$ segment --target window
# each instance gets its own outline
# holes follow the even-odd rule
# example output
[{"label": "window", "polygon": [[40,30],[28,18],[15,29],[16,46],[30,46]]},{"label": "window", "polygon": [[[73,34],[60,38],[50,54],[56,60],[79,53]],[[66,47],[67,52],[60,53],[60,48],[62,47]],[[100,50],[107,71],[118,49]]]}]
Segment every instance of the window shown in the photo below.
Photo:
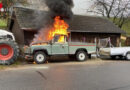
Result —
[{"label": "window", "polygon": [[63,43],[65,42],[65,36],[63,35],[56,35],[54,38],[54,42]]}]

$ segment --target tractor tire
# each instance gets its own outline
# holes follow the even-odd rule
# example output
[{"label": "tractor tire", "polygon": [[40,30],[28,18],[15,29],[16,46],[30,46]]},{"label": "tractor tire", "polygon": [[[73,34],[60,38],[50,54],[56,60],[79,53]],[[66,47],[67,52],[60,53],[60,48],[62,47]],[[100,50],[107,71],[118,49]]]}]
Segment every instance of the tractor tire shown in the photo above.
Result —
[{"label": "tractor tire", "polygon": [[6,39],[1,39],[0,42],[0,64],[3,65],[10,65],[14,63],[19,55],[19,48],[16,42],[12,40]]}]

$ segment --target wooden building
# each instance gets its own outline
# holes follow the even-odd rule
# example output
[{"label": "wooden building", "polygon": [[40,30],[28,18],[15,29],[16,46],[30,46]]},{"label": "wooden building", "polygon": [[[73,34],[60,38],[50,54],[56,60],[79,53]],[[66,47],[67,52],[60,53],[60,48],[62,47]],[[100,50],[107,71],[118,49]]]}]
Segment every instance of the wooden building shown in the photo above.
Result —
[{"label": "wooden building", "polygon": [[[94,42],[95,38],[99,39],[106,38],[110,37],[113,45],[115,46],[119,46],[120,40],[120,38],[121,34],[125,33],[124,31],[119,28],[111,22],[105,18],[99,17],[88,16],[74,15],[71,21],[69,21],[69,27],[68,31],[71,32],[71,40],[74,41],[90,42]],[[48,16],[48,12],[31,9],[24,8],[20,7],[15,7],[11,18],[9,24],[9,30],[14,33],[14,34],[19,45],[27,45],[33,40],[34,36],[34,34],[36,34],[42,26],[43,23],[42,22],[47,25],[49,21],[49,17],[47,22],[45,23],[46,16]],[[40,20],[39,18],[40,16]]]},{"label": "wooden building", "polygon": [[127,37],[125,44],[126,42],[126,46],[130,46],[130,37]]}]

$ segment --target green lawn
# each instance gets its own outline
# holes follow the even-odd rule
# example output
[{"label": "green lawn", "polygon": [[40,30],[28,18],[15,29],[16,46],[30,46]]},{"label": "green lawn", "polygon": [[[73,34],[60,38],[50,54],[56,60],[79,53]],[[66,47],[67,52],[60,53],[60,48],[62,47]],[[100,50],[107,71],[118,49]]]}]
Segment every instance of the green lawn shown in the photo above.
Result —
[{"label": "green lawn", "polygon": [[0,65],[0,70],[2,70],[10,68],[16,68],[20,66],[21,65],[23,64],[19,61],[16,61],[14,64],[10,65]]},{"label": "green lawn", "polygon": [[0,29],[4,29],[7,28],[7,20],[5,19],[0,19]]}]

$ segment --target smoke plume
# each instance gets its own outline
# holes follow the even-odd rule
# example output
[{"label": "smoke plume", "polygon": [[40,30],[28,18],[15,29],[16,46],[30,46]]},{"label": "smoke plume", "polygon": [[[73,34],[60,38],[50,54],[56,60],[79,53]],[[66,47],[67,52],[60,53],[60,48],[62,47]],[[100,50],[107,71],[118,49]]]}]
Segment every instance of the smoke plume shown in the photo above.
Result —
[{"label": "smoke plume", "polygon": [[[44,12],[46,12],[46,14],[42,15],[40,12],[36,19],[36,21],[41,21],[41,24],[43,25],[39,26],[39,31],[37,35],[36,33],[34,40],[33,38],[33,43],[35,43],[39,42],[39,40],[39,38],[42,38],[42,40],[40,40],[41,41],[46,41],[47,33],[50,29],[51,28],[53,27],[54,19],[56,16],[60,16],[61,18],[62,19],[63,19],[67,22],[68,21],[72,18],[73,14],[72,10],[71,10],[73,6],[73,0],[45,0],[44,2],[49,10]],[[37,11],[36,13],[38,13]]]},{"label": "smoke plume", "polygon": [[46,0],[46,3],[48,7],[50,10],[52,17],[59,16],[60,16],[64,19],[71,19],[73,14],[71,9],[73,6],[73,1],[71,0]]}]

